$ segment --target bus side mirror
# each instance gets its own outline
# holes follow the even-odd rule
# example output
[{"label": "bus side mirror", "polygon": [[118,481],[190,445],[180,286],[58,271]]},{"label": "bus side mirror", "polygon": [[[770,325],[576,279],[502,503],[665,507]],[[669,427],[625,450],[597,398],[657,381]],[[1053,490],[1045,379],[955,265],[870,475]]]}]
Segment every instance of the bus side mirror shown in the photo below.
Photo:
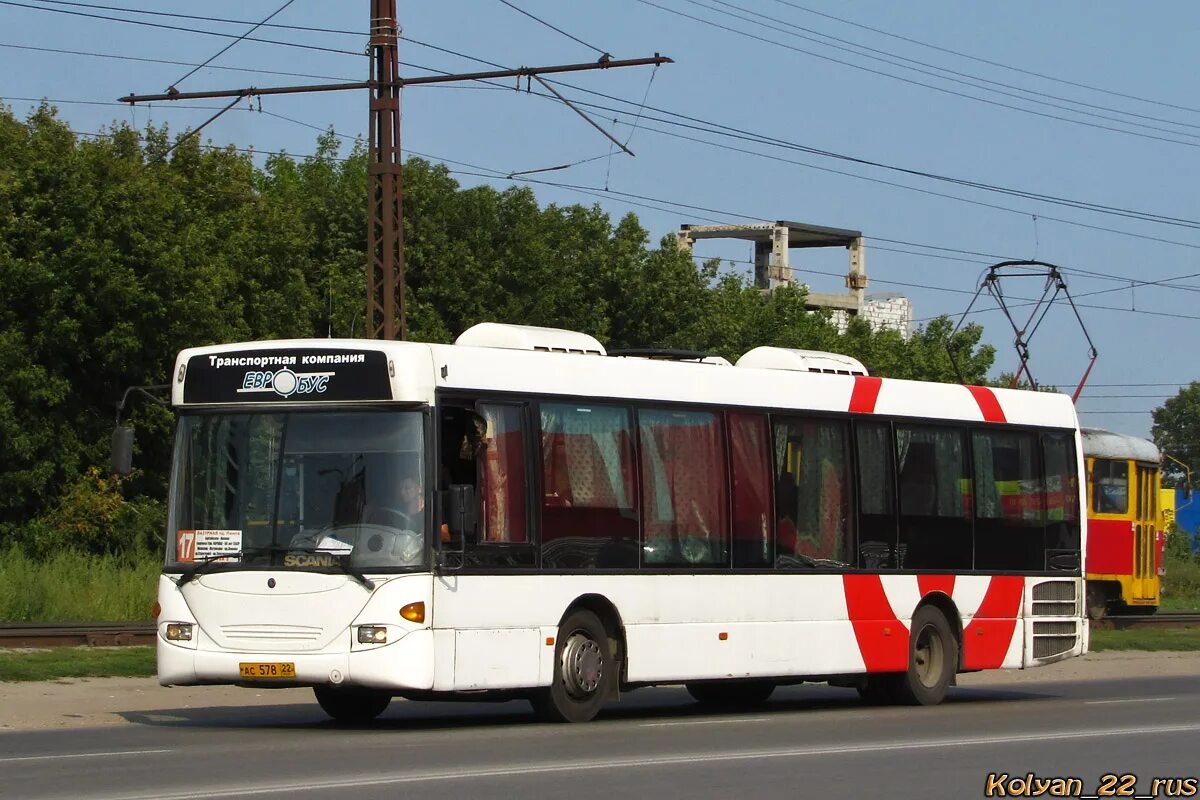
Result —
[{"label": "bus side mirror", "polygon": [[118,426],[113,430],[112,441],[111,466],[113,473],[120,475],[129,475],[132,469],[132,463],[134,439],[134,427]]}]

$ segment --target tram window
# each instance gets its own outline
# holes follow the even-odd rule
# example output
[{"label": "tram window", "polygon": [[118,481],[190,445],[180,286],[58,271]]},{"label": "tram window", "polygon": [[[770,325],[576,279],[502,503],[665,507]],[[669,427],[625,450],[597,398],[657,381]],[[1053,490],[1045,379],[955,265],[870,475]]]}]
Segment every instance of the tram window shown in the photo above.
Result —
[{"label": "tram window", "polygon": [[720,416],[711,412],[680,410],[638,410],[640,472],[642,484],[643,526],[642,561],[648,567],[695,567],[728,565],[728,530],[724,446]]},{"label": "tram window", "polygon": [[786,418],[775,418],[774,425],[776,492],[776,566],[786,568],[848,568],[853,529],[848,423],[839,421]]},{"label": "tram window", "polygon": [[773,516],[770,509],[771,479],[769,436],[766,415],[746,413],[730,413],[728,417],[733,506],[733,529],[732,558],[734,567],[769,567],[773,562]]},{"label": "tram window", "polygon": [[1093,512],[1103,514],[1128,514],[1129,478],[1128,462],[1096,459],[1093,463],[1091,478],[1092,484]]},{"label": "tram window", "polygon": [[1079,486],[1075,442],[1070,434],[1042,434],[1042,442],[1046,492],[1046,568],[1079,570],[1080,562],[1080,537]]},{"label": "tram window", "polygon": [[890,424],[885,422],[857,422],[855,426],[857,450],[860,540],[858,548],[858,566],[867,569],[887,569],[896,567],[897,523],[894,484],[894,459],[892,449],[892,433]]},{"label": "tram window", "polygon": [[1031,432],[987,430],[972,432],[975,491],[975,569],[987,571],[1045,569],[1044,538],[1046,496],[1041,472],[1038,436]]},{"label": "tram window", "polygon": [[898,556],[900,568],[913,570],[930,569],[971,569],[973,565],[973,548],[971,502],[971,480],[966,461],[963,433],[960,429],[903,425],[897,424],[895,430],[900,519]]},{"label": "tram window", "polygon": [[639,528],[634,480],[635,470],[629,409],[613,406],[544,403],[540,408],[542,487],[541,507],[542,567],[554,569],[634,568],[638,566]]}]

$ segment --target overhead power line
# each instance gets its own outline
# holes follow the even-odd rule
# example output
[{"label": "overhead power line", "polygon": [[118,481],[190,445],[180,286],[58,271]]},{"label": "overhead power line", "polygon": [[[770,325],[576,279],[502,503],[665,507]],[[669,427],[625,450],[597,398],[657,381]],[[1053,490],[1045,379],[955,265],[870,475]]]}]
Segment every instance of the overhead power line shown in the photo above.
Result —
[{"label": "overhead power line", "polygon": [[177,86],[185,80],[232,48],[264,24],[276,16],[292,4],[295,0],[286,0],[282,5],[260,22],[256,23],[252,26],[243,34],[232,41],[203,63],[194,67],[181,78],[171,84],[172,88]]},{"label": "overhead power line", "polygon": [[952,89],[901,76],[836,57],[825,55],[751,33],[665,6],[649,0],[637,0],[642,4],[725,31],[861,71],[946,94],[1045,118],[1058,120],[1078,125],[1191,147],[1200,147],[1200,142],[1192,142],[1080,120],[1031,109],[981,97]]},{"label": "overhead power line", "polygon": [[241,37],[237,35],[220,32],[124,18],[64,9],[39,6],[12,0],[0,0],[0,5],[80,17],[116,22],[160,29],[234,39],[241,38],[246,41],[324,52],[361,57],[367,57],[364,52],[334,48],[247,36]]},{"label": "overhead power line", "polygon": [[1110,89],[1050,75],[941,46],[860,23],[800,5],[790,0],[774,0],[782,5],[895,39],[992,66],[1071,86],[1153,105],[1196,113],[1200,113],[1200,108],[1191,107],[1120,92]]},{"label": "overhead power line", "polygon": [[498,0],[504,5],[550,29],[555,31],[564,36],[595,51],[600,54],[602,58],[609,56],[608,52],[596,47],[561,29],[533,14],[517,6],[508,0]]},{"label": "overhead power line", "polygon": [[[197,66],[195,62],[133,56],[120,54],[31,46],[4,42],[0,42],[0,48],[7,48],[58,54],[107,59],[180,66]],[[343,82],[353,80],[347,77],[243,67],[234,67],[209,64],[206,69],[257,74],[264,74],[285,77],[295,77]]]},{"label": "overhead power line", "polygon": [[[1131,120],[1148,120],[1187,128],[1200,129],[1200,125],[1166,118],[1147,115],[1026,88],[907,57],[828,34],[722,0],[711,0],[721,6],[737,10],[738,14],[708,5],[697,0],[682,1],[777,32],[828,47],[842,46],[852,48],[857,55],[921,74],[980,89],[1016,99],[1070,112],[1172,134],[1198,138],[1196,134],[1141,123]],[[1063,108],[1062,103],[1123,115],[1116,117],[1070,108]],[[781,25],[804,33],[780,29]],[[1035,98],[1045,98],[1058,102],[1047,102]],[[769,21],[759,23],[754,17]]]},{"label": "overhead power line", "polygon": [[[1185,227],[1200,227],[1200,222],[1163,215],[1080,201],[927,172],[806,146],[681,114],[556,81],[556,84],[633,106],[696,122],[716,129],[707,131],[721,136],[749,137],[747,140],[872,167],[899,172],[922,178],[952,183],[990,192],[997,192],[1053,204],[1057,204],[1098,213],[1110,213],[1143,221],[1177,225]],[[1128,235],[1168,244],[1200,248],[1200,246],[1152,236],[1119,231],[1107,227],[1091,226],[1074,221],[1038,215],[1045,219],[1090,228]],[[450,53],[482,63],[503,68],[493,62],[416,40],[406,39],[412,44]],[[171,29],[228,37],[232,35],[166,25]],[[24,3],[15,3],[10,0],[0,0],[0,4],[37,8]],[[653,120],[676,126],[682,125],[674,120],[649,117]],[[1000,207],[1012,213],[1027,214],[1031,212]],[[292,43],[263,40],[270,43],[309,47]],[[601,110],[619,111],[597,104],[590,106]],[[80,13],[43,8],[42,10],[64,13]],[[950,196],[948,198],[965,202],[978,202]],[[902,188],[917,191],[927,191],[898,184]],[[118,18],[107,18],[122,22],[139,22]],[[879,180],[864,176],[853,176],[865,180]],[[334,51],[350,54],[361,55],[350,51]],[[332,29],[316,29],[342,33]],[[821,168],[811,165],[800,165],[812,168]],[[246,37],[252,41],[260,41],[251,37]],[[423,68],[433,72],[442,71]],[[701,127],[693,129],[707,130]]]}]

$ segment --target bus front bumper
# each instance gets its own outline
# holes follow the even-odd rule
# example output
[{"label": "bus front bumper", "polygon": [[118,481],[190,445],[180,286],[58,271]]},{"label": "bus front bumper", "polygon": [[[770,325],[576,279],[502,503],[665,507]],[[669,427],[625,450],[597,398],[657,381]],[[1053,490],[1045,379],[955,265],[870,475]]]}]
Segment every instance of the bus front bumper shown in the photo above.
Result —
[{"label": "bus front bumper", "polygon": [[[321,653],[237,652],[195,649],[167,642],[160,635],[157,645],[157,672],[159,683],[165,686],[182,685],[242,685],[260,687],[278,687],[332,685],[401,691],[407,689],[431,690],[434,682],[434,651],[432,630],[424,629],[410,632],[395,642],[366,649]],[[256,677],[245,677],[241,669],[245,664]],[[264,677],[259,673],[274,673],[274,677]]]}]

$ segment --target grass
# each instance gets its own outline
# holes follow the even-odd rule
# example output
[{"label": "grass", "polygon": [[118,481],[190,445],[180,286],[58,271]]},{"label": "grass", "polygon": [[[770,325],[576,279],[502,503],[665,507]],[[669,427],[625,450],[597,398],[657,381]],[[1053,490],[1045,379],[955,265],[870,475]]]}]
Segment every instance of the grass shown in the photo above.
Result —
[{"label": "grass", "polygon": [[1093,628],[1091,632],[1091,649],[1096,651],[1113,650],[1174,651],[1193,651],[1200,650],[1200,626],[1181,628],[1158,628],[1117,630]]},{"label": "grass", "polygon": [[41,649],[0,650],[0,682],[31,681],[45,681],[63,678],[128,676],[133,677],[146,677],[155,675],[155,651],[153,647],[64,647]]},{"label": "grass", "polygon": [[1189,555],[1176,555],[1168,553],[1165,557],[1166,574],[1162,582],[1161,605],[1162,610],[1200,610],[1200,557]]},{"label": "grass", "polygon": [[13,547],[0,553],[0,622],[68,622],[151,621],[158,575],[161,569],[161,557],[157,555],[115,556],[100,557],[68,552],[61,553],[48,560],[31,560],[19,548]]}]

